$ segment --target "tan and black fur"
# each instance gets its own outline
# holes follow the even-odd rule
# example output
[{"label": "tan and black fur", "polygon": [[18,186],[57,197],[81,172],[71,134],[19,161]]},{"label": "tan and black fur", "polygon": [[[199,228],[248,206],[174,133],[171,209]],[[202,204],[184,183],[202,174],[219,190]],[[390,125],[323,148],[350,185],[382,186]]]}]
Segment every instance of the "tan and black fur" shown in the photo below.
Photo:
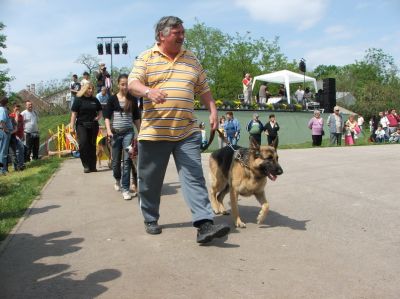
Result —
[{"label": "tan and black fur", "polygon": [[101,157],[102,157],[104,153],[108,158],[107,164],[110,169],[111,167],[111,150],[110,145],[108,141],[107,137],[102,137],[99,141],[96,146],[96,154],[98,165],[100,168],[101,166]]},{"label": "tan and black fur", "polygon": [[266,217],[269,210],[269,205],[265,193],[265,187],[268,179],[275,180],[277,176],[284,172],[278,162],[278,156],[274,147],[270,146],[260,146],[255,140],[251,140],[250,148],[243,148],[235,146],[235,152],[228,146],[227,146],[212,153],[209,162],[211,177],[211,203],[213,210],[216,214],[228,214],[225,209],[223,204],[223,200],[226,194],[230,193],[231,211],[235,226],[243,228],[247,226],[240,219],[238,207],[238,199],[239,195],[247,197],[254,195],[261,205],[261,209],[257,218],[257,223],[261,224]]}]

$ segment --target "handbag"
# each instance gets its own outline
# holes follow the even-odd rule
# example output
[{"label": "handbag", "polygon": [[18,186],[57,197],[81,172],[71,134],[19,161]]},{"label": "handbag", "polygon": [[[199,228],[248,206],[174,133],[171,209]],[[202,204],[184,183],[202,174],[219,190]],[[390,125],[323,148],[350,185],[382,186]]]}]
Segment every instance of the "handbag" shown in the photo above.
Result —
[{"label": "handbag", "polygon": [[324,130],[322,130],[321,133],[322,136],[326,135],[325,134]]}]

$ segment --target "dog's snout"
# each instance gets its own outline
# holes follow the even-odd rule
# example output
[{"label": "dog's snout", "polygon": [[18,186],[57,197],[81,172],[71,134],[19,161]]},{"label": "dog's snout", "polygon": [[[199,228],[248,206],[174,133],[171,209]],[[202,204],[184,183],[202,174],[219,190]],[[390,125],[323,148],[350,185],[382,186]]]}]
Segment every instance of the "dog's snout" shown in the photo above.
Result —
[{"label": "dog's snout", "polygon": [[276,174],[279,175],[283,174],[283,169],[278,165],[276,170]]}]

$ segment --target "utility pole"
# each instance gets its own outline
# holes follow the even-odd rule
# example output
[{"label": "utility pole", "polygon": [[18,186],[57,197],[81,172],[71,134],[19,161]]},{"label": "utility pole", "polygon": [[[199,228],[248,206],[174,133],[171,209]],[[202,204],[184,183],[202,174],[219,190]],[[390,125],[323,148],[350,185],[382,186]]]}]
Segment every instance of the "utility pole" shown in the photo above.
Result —
[{"label": "utility pole", "polygon": [[[98,51],[98,55],[103,55],[104,53],[103,42],[105,42],[105,47],[106,53],[104,54],[112,56],[111,57],[111,63],[110,70],[111,82],[112,80],[113,56],[113,48],[114,50],[114,54],[118,55],[119,54],[120,54],[119,48],[120,49],[119,45],[121,42],[122,46],[122,54],[127,54],[128,49],[128,45],[126,41],[123,40],[126,39],[126,36],[100,36],[96,38],[100,40],[100,41],[97,46]],[[115,39],[120,39],[121,41],[120,42],[116,42]]]}]

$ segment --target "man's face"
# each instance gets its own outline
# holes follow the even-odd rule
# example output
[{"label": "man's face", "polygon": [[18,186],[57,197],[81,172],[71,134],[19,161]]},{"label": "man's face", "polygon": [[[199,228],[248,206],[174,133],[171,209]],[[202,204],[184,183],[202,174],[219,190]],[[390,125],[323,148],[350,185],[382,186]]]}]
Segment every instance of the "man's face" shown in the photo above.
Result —
[{"label": "man's face", "polygon": [[229,120],[232,118],[230,114],[226,114],[226,119]]},{"label": "man's face", "polygon": [[20,112],[20,108],[18,107],[14,107],[13,111],[15,114],[19,114]]},{"label": "man's face", "polygon": [[337,109],[333,112],[337,115],[339,114],[339,109]]},{"label": "man's face", "polygon": [[106,88],[102,88],[101,91],[101,92],[103,96],[106,95]]},{"label": "man's face", "polygon": [[33,106],[32,107],[32,103],[30,102],[26,102],[26,109],[29,111],[31,111]]},{"label": "man's face", "polygon": [[181,25],[176,26],[178,27],[171,28],[170,32],[168,36],[163,36],[163,34],[160,34],[161,45],[162,45],[169,51],[177,53],[180,51],[184,41],[185,35],[185,30],[183,26]]}]

